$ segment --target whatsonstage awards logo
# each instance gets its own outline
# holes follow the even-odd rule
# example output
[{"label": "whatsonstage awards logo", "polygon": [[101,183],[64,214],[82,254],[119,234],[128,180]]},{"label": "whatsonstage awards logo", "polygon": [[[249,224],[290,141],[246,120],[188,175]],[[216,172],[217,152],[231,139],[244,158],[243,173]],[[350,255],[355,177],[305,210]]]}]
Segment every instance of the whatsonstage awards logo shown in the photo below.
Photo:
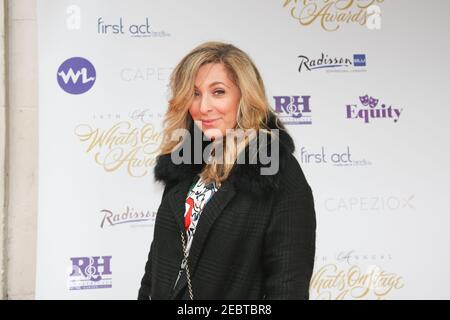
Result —
[{"label": "whatsonstage awards logo", "polygon": [[379,6],[385,0],[283,0],[283,8],[289,10],[291,17],[297,21],[302,27],[309,27],[315,23],[320,25],[323,30],[330,32],[339,30],[343,24],[356,24],[366,27],[371,30],[376,30],[381,29],[381,10]]},{"label": "whatsonstage awards logo", "polygon": [[283,124],[292,125],[308,125],[312,124],[311,109],[310,100],[311,96],[300,96],[296,95],[294,96],[274,96],[275,110]]},{"label": "whatsonstage awards logo", "polygon": [[147,210],[137,210],[129,206],[126,206],[126,209],[116,212],[110,209],[104,209],[100,211],[101,215],[101,221],[100,226],[102,229],[119,225],[130,225],[135,227],[138,226],[149,226],[153,225],[156,217],[156,212]]},{"label": "whatsonstage awards logo", "polygon": [[125,18],[121,17],[114,20],[106,20],[102,17],[97,18],[97,32],[99,35],[110,36],[123,35],[127,35],[134,38],[165,38],[173,36],[164,30],[157,29],[150,23],[150,19],[147,17],[138,22],[134,21],[130,23],[126,23]]},{"label": "whatsonstage awards logo", "polygon": [[88,60],[84,58],[80,57],[73,57],[64,61],[60,66],[57,71],[57,81],[59,85],[65,92],[76,95],[85,93],[91,89],[95,82],[96,78],[96,71],[92,63]]},{"label": "whatsonstage awards logo", "polygon": [[397,123],[404,109],[395,106],[389,105],[386,103],[379,103],[379,99],[368,95],[364,95],[359,97],[359,104],[346,104],[346,119],[355,119],[360,120],[367,124],[374,121],[376,119],[389,119],[396,123]]},{"label": "whatsonstage awards logo", "polygon": [[324,70],[327,72],[367,72],[366,66],[367,66],[366,58],[366,54],[354,54],[350,57],[345,57],[331,56],[322,52],[320,57],[316,58],[312,58],[304,55],[299,55],[299,64],[298,71],[299,73],[320,70]]},{"label": "whatsonstage awards logo", "polygon": [[339,149],[334,148],[331,152],[329,147],[323,146],[318,151],[317,149],[313,150],[304,146],[299,149],[299,154],[298,158],[302,164],[307,164],[328,165],[340,167],[346,167],[353,166],[351,167],[371,166],[373,165],[372,161],[362,158],[356,158],[351,150],[350,146],[343,147]]},{"label": "whatsonstage awards logo", "polygon": [[316,267],[310,282],[310,298],[316,300],[382,300],[387,299],[406,286],[403,277],[399,274],[393,271],[388,267],[393,260],[391,255],[385,253],[375,254],[359,253],[352,249],[351,251],[341,252],[335,256],[331,256],[316,255],[315,262]]},{"label": "whatsonstage awards logo", "polygon": [[74,257],[70,258],[71,265],[68,280],[68,290],[103,289],[112,288],[112,279],[111,262],[112,256],[93,256],[89,257]]},{"label": "whatsonstage awards logo", "polygon": [[100,166],[107,172],[115,172],[122,169],[126,170],[127,174],[132,177],[143,177],[151,173],[151,167],[156,163],[156,149],[162,136],[162,132],[157,130],[152,123],[123,120],[104,127],[99,127],[100,122],[96,120],[95,124],[82,123],[76,126],[74,132],[78,139],[85,147],[85,153],[91,155],[96,164]]}]

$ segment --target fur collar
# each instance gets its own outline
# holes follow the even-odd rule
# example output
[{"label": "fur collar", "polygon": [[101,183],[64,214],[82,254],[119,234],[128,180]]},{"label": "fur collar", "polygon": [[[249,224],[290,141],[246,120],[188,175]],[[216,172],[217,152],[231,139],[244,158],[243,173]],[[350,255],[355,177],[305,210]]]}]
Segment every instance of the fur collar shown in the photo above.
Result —
[{"label": "fur collar", "polygon": [[[253,195],[257,197],[263,197],[279,189],[279,173],[285,165],[287,158],[295,151],[295,146],[292,138],[289,133],[280,129],[279,134],[280,143],[279,152],[280,156],[278,173],[271,175],[262,175],[260,169],[264,167],[269,167],[270,163],[266,165],[261,163],[258,156],[256,163],[235,164],[228,179],[232,182],[237,191],[245,192]],[[193,179],[202,169],[205,163],[199,164],[194,164],[192,160],[190,164],[181,164],[177,165],[172,162],[170,154],[166,154],[157,157],[154,170],[155,180],[164,183],[165,185],[174,184],[185,179]],[[271,112],[266,123],[270,129],[277,129],[276,122],[278,121],[279,127],[285,128],[279,119],[276,115]],[[191,120],[190,133],[193,138],[194,130],[198,130],[203,139],[203,134],[197,126]],[[250,149],[248,145],[245,149],[246,160],[250,159],[249,158]],[[270,150],[271,139],[268,136],[267,143],[267,150]],[[203,142],[203,149],[212,142],[208,140]],[[191,155],[193,155],[193,146],[191,149]]]}]

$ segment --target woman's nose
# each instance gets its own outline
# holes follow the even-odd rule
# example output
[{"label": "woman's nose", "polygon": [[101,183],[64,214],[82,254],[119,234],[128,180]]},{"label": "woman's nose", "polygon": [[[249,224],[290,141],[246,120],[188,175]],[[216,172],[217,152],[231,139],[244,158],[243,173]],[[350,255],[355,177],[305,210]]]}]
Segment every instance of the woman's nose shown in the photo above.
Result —
[{"label": "woman's nose", "polygon": [[202,95],[200,103],[200,112],[205,114],[210,110],[212,109],[211,104],[211,100],[208,94],[203,94],[205,95]]}]

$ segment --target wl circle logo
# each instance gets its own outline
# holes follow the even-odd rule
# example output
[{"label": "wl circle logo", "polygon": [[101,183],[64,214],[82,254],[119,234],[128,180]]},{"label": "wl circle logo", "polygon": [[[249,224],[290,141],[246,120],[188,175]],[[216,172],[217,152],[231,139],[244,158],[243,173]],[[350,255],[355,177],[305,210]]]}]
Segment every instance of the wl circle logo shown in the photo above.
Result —
[{"label": "wl circle logo", "polygon": [[66,92],[70,94],[82,94],[90,90],[94,84],[96,79],[96,71],[92,63],[88,60],[84,58],[80,57],[73,57],[64,61],[58,69],[57,74],[57,80],[60,87]]}]

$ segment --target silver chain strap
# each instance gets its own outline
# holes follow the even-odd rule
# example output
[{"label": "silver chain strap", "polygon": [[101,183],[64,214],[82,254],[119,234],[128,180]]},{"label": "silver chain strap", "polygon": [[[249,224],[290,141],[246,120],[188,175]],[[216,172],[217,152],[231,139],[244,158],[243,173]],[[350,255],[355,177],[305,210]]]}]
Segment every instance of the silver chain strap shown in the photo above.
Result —
[{"label": "silver chain strap", "polygon": [[188,259],[188,255],[186,249],[186,245],[184,236],[183,232],[180,232],[181,236],[182,244],[183,248],[184,258],[182,263],[185,267],[189,293],[191,301],[192,300],[194,300],[193,294],[191,281],[189,269]]}]

